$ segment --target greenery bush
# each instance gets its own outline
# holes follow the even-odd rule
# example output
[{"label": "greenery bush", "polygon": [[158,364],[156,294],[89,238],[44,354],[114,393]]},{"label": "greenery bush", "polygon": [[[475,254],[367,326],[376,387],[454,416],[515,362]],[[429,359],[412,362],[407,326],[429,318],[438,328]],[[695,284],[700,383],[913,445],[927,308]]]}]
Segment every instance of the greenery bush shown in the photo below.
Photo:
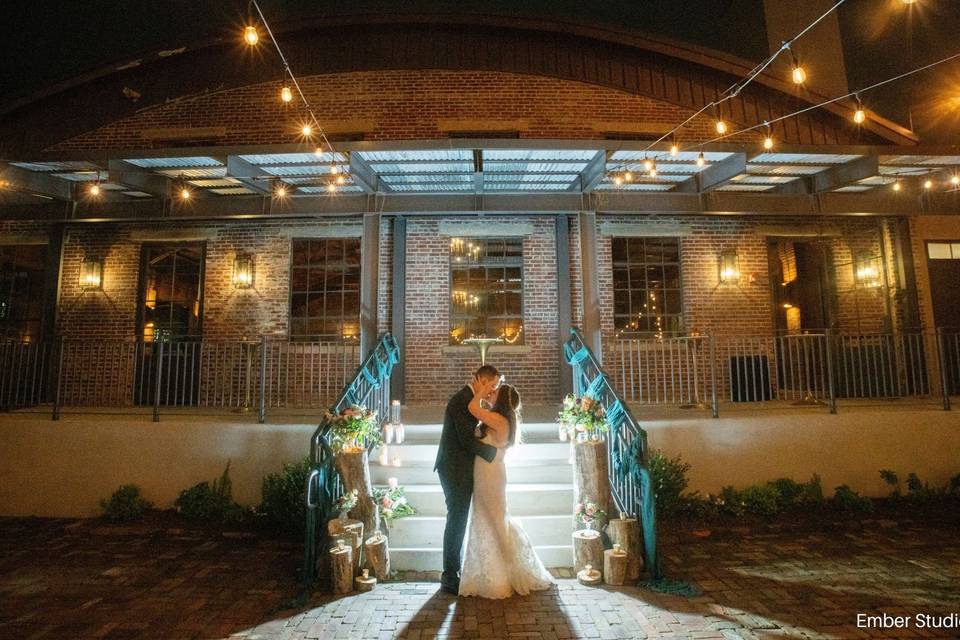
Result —
[{"label": "greenery bush", "polygon": [[678,512],[684,504],[682,497],[689,484],[688,473],[692,465],[682,461],[681,456],[669,458],[660,450],[652,450],[649,455],[648,462],[658,515],[672,515]]},{"label": "greenery bush", "polygon": [[232,524],[240,522],[244,519],[246,510],[232,501],[232,483],[229,477],[230,462],[229,460],[222,475],[211,483],[204,481],[188,489],[181,491],[174,504],[178,511],[191,518],[206,520],[214,520]]},{"label": "greenery bush", "polygon": [[262,485],[262,500],[258,510],[265,518],[267,524],[272,530],[285,535],[302,537],[304,532],[306,509],[305,502],[306,480],[310,468],[309,456],[296,463],[284,463],[280,473],[271,473],[264,478]]},{"label": "greenery bush", "polygon": [[960,495],[960,474],[957,474],[948,482],[947,489],[948,494],[955,495]]},{"label": "greenery bush", "polygon": [[104,517],[114,522],[130,522],[140,519],[146,510],[153,505],[141,497],[139,486],[132,484],[127,484],[119,487],[108,500],[104,499],[100,501],[100,505],[104,511]]},{"label": "greenery bush", "polygon": [[869,498],[862,496],[845,484],[836,487],[832,503],[834,507],[844,513],[850,514],[861,513],[867,513],[873,511],[873,503]]},{"label": "greenery bush", "polygon": [[739,492],[740,501],[746,511],[758,515],[770,516],[779,513],[781,506],[781,495],[776,485],[769,483],[765,484],[751,485]]}]

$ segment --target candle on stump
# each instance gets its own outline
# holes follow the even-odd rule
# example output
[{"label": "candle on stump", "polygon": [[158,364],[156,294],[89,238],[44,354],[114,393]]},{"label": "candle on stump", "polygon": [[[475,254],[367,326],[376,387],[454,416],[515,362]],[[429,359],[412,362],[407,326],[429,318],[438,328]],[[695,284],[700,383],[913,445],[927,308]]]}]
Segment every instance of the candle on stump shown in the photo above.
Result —
[{"label": "candle on stump", "polygon": [[380,465],[385,466],[389,465],[389,453],[387,445],[383,445],[380,450],[379,461]]},{"label": "candle on stump", "polygon": [[398,482],[398,478],[394,477],[390,477],[389,479],[388,477],[388,488],[391,490],[396,490],[399,486]]},{"label": "candle on stump", "polygon": [[403,443],[405,436],[405,426],[401,423],[396,423],[394,429],[395,427],[395,439],[397,444]]},{"label": "candle on stump", "polygon": [[387,444],[392,444],[394,437],[394,426],[391,422],[384,425],[384,442]]},{"label": "candle on stump", "polygon": [[376,578],[369,575],[369,569],[363,569],[361,576],[357,576],[354,581],[355,589],[359,592],[367,592],[372,590],[376,584],[377,580]]},{"label": "candle on stump", "polygon": [[600,571],[595,570],[591,564],[586,564],[583,569],[576,574],[579,582],[587,586],[594,586],[599,585],[602,579],[602,575]]},{"label": "candle on stump", "polygon": [[401,460],[399,456],[395,456],[392,462],[392,466],[396,467],[400,467],[402,465]]},{"label": "candle on stump", "polygon": [[393,423],[400,423],[400,414],[401,404],[399,400],[392,400],[390,409],[391,413],[390,422]]}]

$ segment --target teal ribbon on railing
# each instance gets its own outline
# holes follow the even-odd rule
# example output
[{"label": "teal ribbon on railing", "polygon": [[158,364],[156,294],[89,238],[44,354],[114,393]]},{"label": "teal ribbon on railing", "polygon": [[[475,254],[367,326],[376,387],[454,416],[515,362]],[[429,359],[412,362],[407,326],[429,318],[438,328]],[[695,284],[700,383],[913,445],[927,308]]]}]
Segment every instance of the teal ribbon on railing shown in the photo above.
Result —
[{"label": "teal ribbon on railing", "polygon": [[579,364],[589,357],[589,349],[584,345],[575,353],[569,342],[563,344],[563,346],[566,359],[569,365],[574,365]]},{"label": "teal ribbon on railing", "polygon": [[369,370],[368,366],[364,365],[361,369],[362,376],[373,389],[378,389],[380,386],[380,378],[372,374]]},{"label": "teal ribbon on railing", "polygon": [[606,376],[602,373],[598,373],[596,377],[590,383],[584,394],[585,395],[590,397],[596,399],[606,383]]},{"label": "teal ribbon on railing", "polygon": [[618,431],[625,416],[625,410],[620,400],[616,399],[606,409],[606,419],[610,428],[611,441],[616,442]]}]

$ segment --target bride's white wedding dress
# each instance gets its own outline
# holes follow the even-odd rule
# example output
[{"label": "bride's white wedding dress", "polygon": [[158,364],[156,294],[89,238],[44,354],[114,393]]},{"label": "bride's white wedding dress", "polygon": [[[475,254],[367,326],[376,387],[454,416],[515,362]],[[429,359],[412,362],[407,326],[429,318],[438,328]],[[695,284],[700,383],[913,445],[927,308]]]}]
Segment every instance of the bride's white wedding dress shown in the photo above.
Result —
[{"label": "bride's white wedding dress", "polygon": [[[526,595],[531,591],[546,589],[555,582],[536,554],[531,542],[520,525],[508,515],[506,501],[506,473],[504,459],[505,448],[499,448],[495,459],[491,464],[476,456],[474,464],[474,489],[459,591],[460,595],[498,599],[507,598],[515,594]],[[484,442],[491,443],[485,437]]]}]

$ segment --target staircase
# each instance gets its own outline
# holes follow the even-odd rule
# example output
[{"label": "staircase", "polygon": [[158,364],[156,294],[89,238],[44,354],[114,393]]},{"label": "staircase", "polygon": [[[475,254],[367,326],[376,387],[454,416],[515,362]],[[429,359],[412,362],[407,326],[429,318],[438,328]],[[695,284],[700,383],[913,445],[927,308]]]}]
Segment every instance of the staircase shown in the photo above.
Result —
[{"label": "staircase", "polygon": [[[520,521],[545,565],[551,568],[572,566],[571,534],[573,530],[572,512],[573,502],[572,467],[568,462],[569,444],[557,440],[557,423],[548,422],[557,411],[552,407],[530,408],[526,412],[529,418],[544,420],[522,424],[523,443],[509,450],[506,459],[508,482],[508,508],[511,516]],[[442,426],[439,421],[442,417],[443,407],[417,408],[404,411],[405,441],[387,446],[389,461],[385,466],[379,462],[380,449],[371,453],[370,470],[374,486],[387,486],[388,478],[395,477],[405,489],[408,500],[417,511],[417,515],[394,521],[390,531],[391,567],[397,570],[438,571],[442,568],[442,543],[445,520],[445,504],[438,477],[433,468]],[[394,466],[393,458],[399,458],[401,466]]]}]

